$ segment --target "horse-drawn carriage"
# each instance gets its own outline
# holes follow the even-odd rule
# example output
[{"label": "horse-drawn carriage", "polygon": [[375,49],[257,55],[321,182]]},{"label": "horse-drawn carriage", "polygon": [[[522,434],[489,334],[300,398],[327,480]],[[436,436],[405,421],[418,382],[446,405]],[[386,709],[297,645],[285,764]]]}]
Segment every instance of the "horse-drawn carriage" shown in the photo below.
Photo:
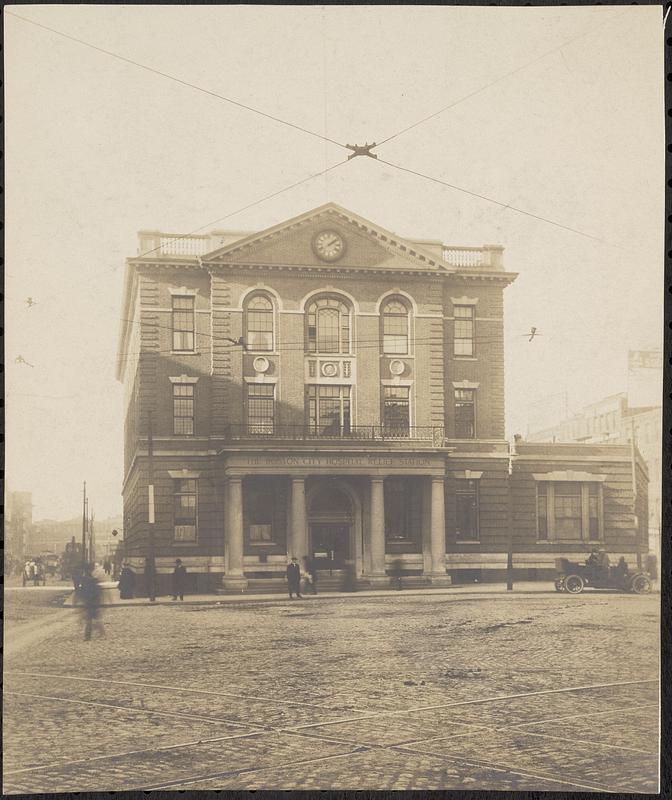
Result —
[{"label": "horse-drawn carriage", "polygon": [[645,571],[641,570],[630,571],[624,561],[613,567],[591,564],[571,562],[566,558],[556,559],[556,569],[558,573],[555,582],[555,591],[576,594],[581,593],[586,586],[601,589],[610,589],[642,594],[650,592],[652,586],[650,577]]}]

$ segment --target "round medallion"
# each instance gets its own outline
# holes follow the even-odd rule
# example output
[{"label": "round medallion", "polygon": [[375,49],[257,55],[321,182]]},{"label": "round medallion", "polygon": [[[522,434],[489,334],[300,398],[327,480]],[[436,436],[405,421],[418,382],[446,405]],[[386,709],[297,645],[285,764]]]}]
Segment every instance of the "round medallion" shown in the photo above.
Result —
[{"label": "round medallion", "polygon": [[335,231],[331,230],[326,230],[317,234],[313,239],[312,245],[315,253],[319,258],[325,261],[332,262],[336,261],[345,253],[345,241],[341,235]]},{"label": "round medallion", "polygon": [[395,359],[389,362],[389,367],[390,373],[395,376],[399,376],[403,374],[405,367],[403,360]]},{"label": "round medallion", "polygon": [[338,372],[338,367],[336,363],[332,362],[327,362],[322,365],[321,373],[325,377],[335,377]]},{"label": "round medallion", "polygon": [[256,372],[260,373],[264,373],[270,368],[270,364],[267,358],[262,356],[256,357],[253,362],[253,366]]}]

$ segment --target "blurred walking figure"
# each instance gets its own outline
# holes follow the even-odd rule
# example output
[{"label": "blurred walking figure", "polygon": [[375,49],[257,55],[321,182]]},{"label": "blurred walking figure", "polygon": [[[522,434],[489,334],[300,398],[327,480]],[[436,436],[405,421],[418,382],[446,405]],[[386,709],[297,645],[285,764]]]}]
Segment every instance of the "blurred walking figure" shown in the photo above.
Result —
[{"label": "blurred walking figure", "polygon": [[178,596],[182,602],[184,599],[184,589],[186,582],[187,571],[182,562],[178,557],[175,562],[175,566],[172,579],[173,583],[173,600],[177,600]]},{"label": "blurred walking figure", "polygon": [[307,555],[304,558],[305,571],[306,575],[306,584],[310,587],[312,594],[317,595],[317,571],[314,559]]},{"label": "blurred walking figure", "polygon": [[84,639],[87,641],[91,639],[92,631],[95,624],[101,636],[105,634],[99,617],[101,601],[101,589],[97,579],[93,576],[93,570],[91,565],[87,565],[79,586],[79,596],[82,603],[85,624],[84,629]]},{"label": "blurred walking figure", "polygon": [[128,564],[124,564],[121,571],[118,583],[118,586],[120,594],[120,599],[131,599],[134,597],[135,579],[135,575]]},{"label": "blurred walking figure", "polygon": [[400,590],[402,589],[403,568],[403,564],[401,560],[397,558],[393,562],[391,570],[392,585],[395,589]]},{"label": "blurred walking figure", "polygon": [[292,595],[296,594],[297,598],[302,599],[300,591],[301,570],[296,557],[292,557],[290,562],[287,566],[286,571],[289,595],[290,599],[294,599]]},{"label": "blurred walking figure", "polygon": [[347,560],[345,563],[341,591],[346,592],[353,592],[357,591],[355,568],[355,563],[351,560]]},{"label": "blurred walking figure", "polygon": [[78,591],[80,587],[82,577],[82,573],[78,567],[74,567],[72,571],[72,579],[75,592]]}]

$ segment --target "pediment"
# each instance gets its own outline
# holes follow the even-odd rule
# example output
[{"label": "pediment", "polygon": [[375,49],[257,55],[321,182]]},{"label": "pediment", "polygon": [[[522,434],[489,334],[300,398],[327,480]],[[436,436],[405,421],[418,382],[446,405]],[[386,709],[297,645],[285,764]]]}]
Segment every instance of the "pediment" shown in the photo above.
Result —
[{"label": "pediment", "polygon": [[[300,216],[230,244],[203,257],[202,262],[207,265],[226,264],[246,264],[329,269],[361,269],[448,272],[454,271],[439,256],[360,217],[332,202]],[[326,231],[333,231],[343,241],[343,251],[335,260],[327,260],[321,257],[316,246],[316,238]]]}]

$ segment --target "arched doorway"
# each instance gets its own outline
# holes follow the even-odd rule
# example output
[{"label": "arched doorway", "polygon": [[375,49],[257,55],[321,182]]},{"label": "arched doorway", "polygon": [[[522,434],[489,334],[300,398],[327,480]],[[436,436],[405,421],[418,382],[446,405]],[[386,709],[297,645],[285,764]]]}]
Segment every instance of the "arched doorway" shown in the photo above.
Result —
[{"label": "arched doorway", "polygon": [[329,481],[317,486],[310,495],[308,505],[310,550],[317,569],[330,571],[343,569],[348,561],[352,559],[353,507],[349,493]]}]

